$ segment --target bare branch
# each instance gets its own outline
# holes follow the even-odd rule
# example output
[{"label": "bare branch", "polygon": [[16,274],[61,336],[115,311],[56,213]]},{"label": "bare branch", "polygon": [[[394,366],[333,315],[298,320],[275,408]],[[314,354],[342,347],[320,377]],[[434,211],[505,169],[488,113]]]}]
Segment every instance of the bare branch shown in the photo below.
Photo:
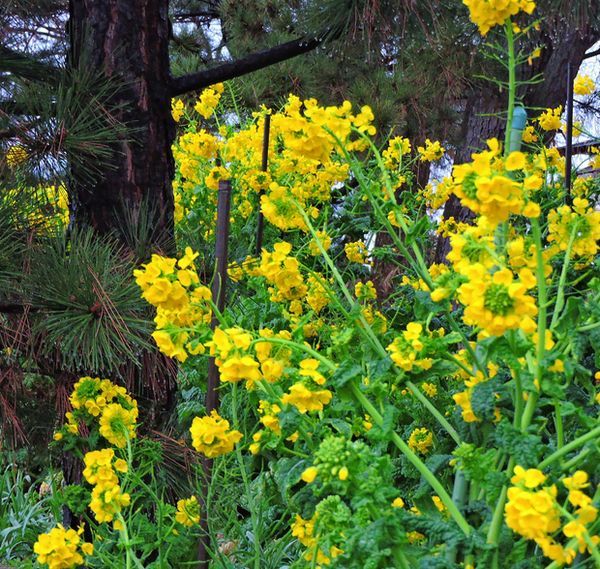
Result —
[{"label": "bare branch", "polygon": [[188,92],[198,90],[214,84],[241,76],[311,51],[318,47],[324,40],[320,37],[301,38],[258,52],[249,55],[240,59],[198,72],[185,75],[172,79],[170,91],[172,96],[181,95]]}]

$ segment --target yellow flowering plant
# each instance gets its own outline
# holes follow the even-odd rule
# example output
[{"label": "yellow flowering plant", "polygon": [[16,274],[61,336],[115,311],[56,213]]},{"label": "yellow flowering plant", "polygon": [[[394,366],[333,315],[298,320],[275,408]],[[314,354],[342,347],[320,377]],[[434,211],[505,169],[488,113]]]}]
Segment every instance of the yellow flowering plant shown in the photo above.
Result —
[{"label": "yellow flowering plant", "polygon": [[[138,405],[125,388],[109,380],[85,376],[76,381],[69,399],[72,410],[66,413],[66,422],[55,434],[55,445],[63,451],[68,450],[80,458],[83,466],[81,484],[65,487],[56,491],[56,501],[67,508],[86,525],[85,539],[83,525],[77,531],[58,525],[48,533],[40,535],[33,548],[40,566],[58,569],[71,569],[84,565],[91,567],[147,567],[156,556],[159,564],[176,564],[193,555],[201,513],[196,495],[173,502],[166,498],[156,470],[163,459],[161,445],[147,438],[138,436]],[[134,539],[142,526],[145,540]]]},{"label": "yellow flowering plant", "polygon": [[[279,109],[260,109],[239,129],[219,115],[226,86],[215,85],[202,92],[194,104],[174,99],[171,113],[182,129],[173,149],[177,163],[175,190],[179,255],[154,255],[133,273],[141,295],[155,310],[153,339],[160,351],[180,364],[178,414],[182,435],[200,460],[196,487],[175,497],[159,492],[154,470],[162,455],[139,429],[138,405],[125,389],[106,379],[83,377],[75,384],[65,425],[56,432],[56,445],[76,452],[83,462],[84,504],[80,512],[94,537],[93,546],[58,526],[51,538],[40,536],[39,563],[50,565],[60,547],[66,563],[109,566],[116,547],[126,566],[182,566],[194,562],[194,539],[207,534],[214,563],[262,568],[266,561],[296,568],[473,568],[590,566],[600,563],[598,450],[600,399],[594,376],[600,377],[600,291],[598,179],[573,179],[573,195],[566,195],[564,157],[540,141],[560,127],[561,109],[548,109],[522,131],[512,126],[517,109],[516,68],[531,56],[516,50],[522,32],[512,19],[526,20],[536,6],[531,0],[464,0],[471,17],[483,35],[503,29],[507,44],[507,128],[503,140],[492,138],[464,164],[454,164],[447,175],[435,175],[423,189],[415,186],[418,163],[447,160],[442,142],[397,136],[379,144],[370,107],[326,106],[291,95]],[[233,184],[228,294],[225,310],[218,310],[211,293],[218,182],[226,178]],[[218,371],[219,409],[206,409],[206,375]],[[449,198],[470,213],[461,222],[437,215]],[[272,125],[267,168],[261,163],[266,116]],[[447,239],[448,256],[434,263],[432,242]],[[259,212],[266,222],[262,247],[255,251],[255,229]],[[590,89],[582,79],[577,89]]]},{"label": "yellow flowering plant", "polygon": [[[262,109],[241,131],[195,122],[176,143],[178,166],[177,193],[180,236],[197,223],[208,245],[214,237],[216,181],[226,176],[233,184],[232,245],[235,252],[229,268],[232,291],[225,312],[213,310],[206,283],[190,275],[177,285],[176,267],[190,259],[198,268],[208,266],[205,251],[186,249],[180,259],[157,257],[136,274],[143,295],[157,310],[155,339],[160,349],[192,370],[202,391],[208,357],[219,371],[222,410],[194,418],[191,429],[194,448],[212,460],[219,478],[212,487],[239,485],[238,497],[249,511],[244,522],[222,526],[207,520],[210,532],[232,531],[239,543],[239,558],[260,565],[262,542],[274,527],[263,513],[263,500],[272,505],[275,517],[289,520],[289,530],[281,539],[298,543],[293,567],[390,567],[443,566],[499,569],[506,566],[559,567],[581,559],[599,563],[597,443],[600,430],[597,388],[590,379],[600,364],[598,245],[600,230],[597,180],[573,180],[574,196],[565,195],[565,161],[556,148],[544,146],[542,132],[560,129],[561,109],[550,109],[515,136],[512,127],[517,108],[516,68],[529,57],[515,49],[522,33],[510,17],[526,18],[536,7],[532,1],[469,0],[464,2],[482,34],[502,26],[507,40],[508,114],[505,139],[492,139],[465,164],[454,164],[450,173],[413,192],[415,164],[443,158],[443,144],[428,139],[420,145],[398,136],[379,146],[375,143],[372,112],[363,106],[357,113],[349,102],[332,108],[291,96],[280,110]],[[465,221],[437,220],[435,215],[450,197],[473,214]],[[267,171],[261,171],[262,132],[269,112],[273,131]],[[251,256],[253,229],[259,209],[267,222],[262,250]],[[376,268],[384,261],[392,265],[393,294],[385,296]],[[435,263],[428,252],[434,239],[448,239],[447,262]],[[180,318],[180,307],[194,307],[197,317]],[[376,233],[385,233],[389,245],[377,248]],[[250,527],[254,542],[241,530]]]}]

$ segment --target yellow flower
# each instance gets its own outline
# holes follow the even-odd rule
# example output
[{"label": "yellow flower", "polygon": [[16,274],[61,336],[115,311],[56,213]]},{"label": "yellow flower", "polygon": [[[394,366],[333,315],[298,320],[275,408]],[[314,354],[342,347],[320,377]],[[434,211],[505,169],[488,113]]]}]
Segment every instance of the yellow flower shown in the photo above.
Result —
[{"label": "yellow flower", "polygon": [[533,318],[538,313],[534,298],[527,294],[527,290],[536,284],[529,269],[522,269],[520,273],[520,280],[515,280],[512,271],[508,269],[501,269],[491,274],[481,264],[475,264],[464,269],[464,274],[470,280],[458,289],[458,298],[465,307],[463,320],[467,324],[477,326],[490,335],[499,336],[508,330],[520,328],[527,333],[532,333],[535,329],[536,325]]},{"label": "yellow flower", "polygon": [[574,82],[574,93],[577,95],[584,96],[589,95],[593,93],[595,89],[595,84],[591,77],[587,75],[578,75]]},{"label": "yellow flower", "polygon": [[505,506],[505,520],[510,529],[527,539],[534,540],[546,538],[560,528],[560,513],[555,499],[557,490],[554,486],[535,491],[513,486],[508,489],[508,501]]},{"label": "yellow flower", "polygon": [[562,106],[552,109],[548,108],[537,119],[540,126],[543,130],[548,131],[558,130],[561,128],[561,124]]},{"label": "yellow flower", "polygon": [[223,91],[223,84],[217,84],[203,90],[194,108],[200,115],[207,119],[212,115],[220,100],[221,94]]},{"label": "yellow flower", "polygon": [[92,498],[89,505],[96,519],[100,523],[111,522],[120,513],[122,508],[130,505],[130,494],[122,492],[119,484],[97,484],[92,491]]},{"label": "yellow flower", "polygon": [[40,534],[33,548],[39,563],[43,565],[47,565],[49,569],[72,569],[84,563],[84,556],[90,556],[93,552],[93,544],[82,541],[83,528],[81,526],[78,530],[70,529],[66,529],[60,524],[46,533]]},{"label": "yellow flower", "polygon": [[304,414],[310,411],[320,411],[332,400],[332,392],[326,389],[320,390],[309,390],[304,383],[299,382],[290,386],[289,393],[282,395],[281,402],[284,404],[290,404],[297,408],[300,413]]},{"label": "yellow flower", "polygon": [[[86,481],[93,485],[99,484],[102,485],[113,485],[118,484],[118,478],[114,470],[116,469],[116,461],[113,465],[114,453],[113,449],[104,449],[97,451],[90,451],[84,455],[84,463],[85,467],[83,471],[83,475]],[[126,463],[124,469],[121,463],[119,463],[119,471],[124,472],[128,471]]]},{"label": "yellow flower", "polygon": [[411,144],[408,139],[400,136],[397,136],[389,141],[388,146],[382,153],[382,157],[385,165],[388,169],[392,169],[402,164],[404,156],[409,157],[411,150]]},{"label": "yellow flower", "polygon": [[559,251],[565,251],[572,238],[571,256],[593,258],[598,250],[598,240],[600,240],[600,211],[595,211],[587,199],[575,198],[571,207],[566,205],[562,206],[555,210],[550,211],[548,215],[548,242],[553,243]]},{"label": "yellow flower", "polygon": [[510,153],[506,159],[505,163],[505,167],[507,171],[521,170],[524,169],[527,163],[525,154],[519,151],[515,151]]},{"label": "yellow flower", "polygon": [[535,2],[531,0],[463,0],[463,2],[469,9],[471,21],[477,25],[481,34],[485,36],[490,29],[498,25],[502,25],[509,18],[517,14],[521,11],[531,14],[535,8]]},{"label": "yellow flower", "polygon": [[250,355],[233,356],[224,361],[219,360],[220,380],[224,382],[236,383],[244,379],[248,388],[252,388],[255,382],[261,380],[261,374],[259,368],[259,363]]},{"label": "yellow flower", "polygon": [[544,483],[547,477],[538,469],[528,469],[526,470],[522,467],[517,465],[514,469],[514,475],[511,479],[511,483],[514,485],[523,484],[527,488],[532,489],[537,487]]},{"label": "yellow flower", "polygon": [[425,146],[419,146],[417,149],[420,156],[420,160],[425,162],[427,161],[431,162],[439,160],[445,153],[445,149],[441,145],[439,141],[432,142],[428,137],[425,142]]},{"label": "yellow flower", "polygon": [[428,429],[424,428],[418,428],[413,430],[410,436],[408,441],[408,445],[412,450],[422,454],[427,454],[433,446],[433,438],[432,434]]},{"label": "yellow flower", "polygon": [[346,256],[350,262],[360,263],[362,264],[366,263],[368,255],[368,251],[366,245],[363,241],[357,241],[348,243],[344,247]]},{"label": "yellow flower", "polygon": [[524,129],[522,137],[523,142],[530,144],[538,141],[538,137],[533,126],[529,125]]},{"label": "yellow flower", "polygon": [[137,407],[128,410],[119,404],[114,403],[105,407],[100,418],[99,425],[99,431],[102,436],[112,444],[119,448],[123,448],[127,445],[127,441],[135,437],[135,432],[137,416]]},{"label": "yellow flower", "polygon": [[6,162],[10,169],[14,169],[16,168],[27,160],[29,155],[25,147],[19,144],[11,145],[6,152],[5,157]]},{"label": "yellow flower", "polygon": [[309,242],[309,251],[311,255],[316,256],[320,256],[321,254],[317,241],[318,240],[325,251],[329,250],[332,242],[332,238],[328,235],[326,231],[320,230],[316,232],[316,236]]},{"label": "yellow flower", "polygon": [[305,482],[309,484],[313,482],[316,478],[318,474],[318,470],[316,467],[312,466],[307,468],[302,472],[301,479]]},{"label": "yellow flower", "polygon": [[563,479],[563,483],[567,489],[572,490],[580,489],[589,487],[588,476],[587,472],[579,470],[575,472],[572,477],[566,477]]},{"label": "yellow flower", "polygon": [[173,118],[175,122],[179,122],[184,113],[184,102],[180,99],[172,99],[171,104],[171,113]]},{"label": "yellow flower", "polygon": [[392,503],[392,507],[397,508],[402,508],[405,506],[405,502],[404,501],[401,497],[398,497],[394,499]]},{"label": "yellow flower", "polygon": [[434,397],[436,396],[438,392],[436,384],[425,382],[421,384],[421,389],[430,397]]},{"label": "yellow flower", "polygon": [[194,418],[190,431],[192,438],[192,444],[195,449],[209,458],[214,458],[228,453],[232,451],[235,444],[241,440],[242,434],[236,430],[230,430],[230,426],[229,421],[220,417],[214,409],[210,416],[198,417]]},{"label": "yellow flower", "polygon": [[200,523],[200,512],[198,500],[195,496],[193,496],[187,499],[182,499],[177,502],[177,511],[174,519],[179,523],[187,527],[191,527]]}]

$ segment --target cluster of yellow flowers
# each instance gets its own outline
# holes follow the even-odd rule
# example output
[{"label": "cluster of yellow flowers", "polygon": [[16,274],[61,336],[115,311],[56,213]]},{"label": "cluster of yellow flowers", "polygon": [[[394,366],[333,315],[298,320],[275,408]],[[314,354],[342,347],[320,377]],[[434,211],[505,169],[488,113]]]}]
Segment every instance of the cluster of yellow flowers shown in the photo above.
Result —
[{"label": "cluster of yellow flowers", "polygon": [[[178,260],[153,254],[151,262],[133,272],[137,283],[142,290],[142,297],[158,309],[155,319],[156,329],[152,336],[163,353],[184,363],[189,354],[204,353],[204,346],[200,341],[190,341],[190,333],[181,329],[209,323],[212,316],[212,311],[208,302],[212,297],[210,289],[200,283],[193,261],[199,255],[187,247],[183,256]],[[173,327],[177,328],[176,332],[171,331]]]},{"label": "cluster of yellow flowers", "polygon": [[471,21],[477,25],[481,34],[485,36],[489,31],[493,27],[504,24],[510,17],[515,15],[522,11],[530,15],[535,10],[535,2],[532,0],[463,0],[463,2],[469,9]]},{"label": "cluster of yellow flowers", "polygon": [[224,329],[217,327],[214,332],[212,340],[208,343],[211,356],[215,357],[215,362],[220,372],[220,380],[227,383],[235,383],[245,380],[247,387],[251,389],[256,381],[261,379],[259,363],[249,351],[252,341],[252,335],[240,328],[234,328]]},{"label": "cluster of yellow flowers", "polygon": [[292,531],[292,536],[297,538],[302,545],[307,548],[304,559],[313,566],[318,567],[330,565],[332,560],[339,556],[344,551],[336,546],[332,546],[327,554],[323,550],[319,545],[319,536],[315,532],[315,526],[317,518],[317,513],[311,519],[307,520],[297,515],[291,527]]},{"label": "cluster of yellow flowers", "polygon": [[[488,381],[496,376],[498,372],[498,367],[490,361],[487,366],[487,375],[480,370],[466,372],[474,366],[466,349],[462,349],[454,356],[456,361],[462,364],[463,367],[459,367],[456,373],[456,378],[462,381],[466,389],[453,395],[454,402],[461,408],[461,415],[463,420],[468,423],[481,421],[481,418],[476,415],[472,407],[471,400],[474,388],[478,384]],[[496,407],[494,415],[494,420],[499,420],[500,416],[500,411]]]},{"label": "cluster of yellow flowers", "polygon": [[[236,189],[234,193],[234,208],[241,213],[240,221],[244,220],[259,206],[269,222],[283,230],[300,229],[307,232],[305,221],[297,208],[299,204],[313,217],[318,215],[317,205],[329,201],[332,187],[348,178],[349,169],[341,157],[340,144],[350,151],[365,148],[366,142],[361,138],[361,134],[374,135],[372,110],[366,106],[353,114],[351,103],[345,102],[339,106],[321,107],[315,99],[301,101],[298,97],[291,95],[279,113],[264,109],[254,115],[255,121],[243,130],[233,133],[224,127],[219,128],[218,137],[203,129],[197,130],[194,122],[179,139],[173,149],[179,173],[174,183],[177,221],[183,219],[201,197],[206,234],[211,234],[211,220],[205,216],[206,204],[215,203],[215,192],[219,179],[231,179]],[[213,86],[202,93],[194,109],[204,115],[213,111],[220,90]],[[270,153],[267,173],[262,171],[263,134],[266,114],[270,115]],[[179,116],[183,112],[179,102],[174,102],[174,112]]]},{"label": "cluster of yellow flowers", "polygon": [[527,291],[536,286],[537,282],[530,269],[522,269],[519,274],[519,280],[515,279],[512,270],[504,268],[491,273],[482,264],[474,264],[464,269],[464,274],[468,278],[468,282],[461,285],[458,290],[458,298],[465,307],[463,321],[467,324],[479,327],[489,335],[501,336],[507,330],[521,329],[527,333],[533,333],[536,328],[536,323],[533,318],[537,315],[537,307],[534,299]]},{"label": "cluster of yellow flowers", "polygon": [[233,450],[235,444],[241,440],[243,435],[239,431],[230,429],[230,424],[228,420],[223,419],[214,409],[209,416],[199,417],[194,418],[190,431],[192,438],[192,444],[195,449],[209,458],[214,458],[229,453]]},{"label": "cluster of yellow flowers", "polygon": [[[128,439],[136,437],[135,429],[138,413],[137,402],[131,398],[124,387],[118,386],[107,379],[94,378],[86,376],[81,378],[74,386],[70,401],[73,411],[66,414],[67,420],[66,431],[72,434],[77,434],[79,430],[79,420],[89,423],[90,419],[98,420],[100,434],[111,444],[119,448],[125,448]],[[58,441],[62,438],[63,434],[60,430],[55,436]]]},{"label": "cluster of yellow flowers", "polygon": [[589,75],[578,75],[574,82],[574,94],[581,96],[586,96],[592,94],[595,90],[596,87],[594,82]]},{"label": "cluster of yellow flowers", "polygon": [[[591,552],[591,548],[600,543],[600,535],[590,535],[588,526],[597,520],[598,509],[592,505],[593,500],[581,490],[589,486],[588,475],[583,471],[576,471],[572,477],[565,477],[562,482],[568,492],[567,502],[576,510],[571,514],[557,501],[558,489],[554,484],[540,488],[547,478],[539,469],[526,469],[516,465],[511,481],[512,485],[508,491],[508,501],[505,507],[505,517],[508,527],[526,539],[535,541],[547,557],[560,564],[571,564],[578,553]],[[570,540],[563,546],[558,540],[558,531],[562,526],[562,534]],[[563,526],[561,520],[564,516],[568,521]]]},{"label": "cluster of yellow flowers", "polygon": [[5,154],[5,160],[7,165],[12,169],[16,169],[28,159],[29,154],[24,146],[20,144],[15,144],[10,146],[7,150]]},{"label": "cluster of yellow flowers", "polygon": [[359,241],[346,243],[344,247],[345,253],[347,258],[350,262],[363,264],[367,262],[369,254],[366,244],[361,240]]},{"label": "cluster of yellow flowers", "polygon": [[[230,268],[230,275],[233,274],[235,280],[239,280],[242,276],[263,277],[269,285],[270,300],[285,305],[286,311],[286,317],[294,324],[306,311],[311,310],[317,315],[331,302],[326,286],[328,282],[321,273],[314,271],[306,278],[302,275],[300,261],[291,254],[292,247],[290,243],[284,241],[275,243],[271,252],[263,248],[259,259],[249,257],[241,264],[236,264]],[[306,335],[313,331],[306,328]]]},{"label": "cluster of yellow flowers", "polygon": [[571,256],[580,257],[591,260],[597,254],[600,237],[600,211],[595,211],[587,199],[575,198],[572,206],[565,205],[551,211],[548,216],[548,241],[553,244],[552,253],[564,251],[571,245]]},{"label": "cluster of yellow flowers", "polygon": [[[528,165],[525,154],[518,151],[510,153],[506,159],[502,158],[500,145],[496,139],[487,140],[488,150],[472,155],[473,162],[454,166],[453,171],[453,192],[464,205],[476,213],[485,216],[492,227],[507,220],[511,214],[521,214],[527,217],[538,217],[540,212],[539,205],[529,199],[529,194],[539,189],[544,181],[536,171],[527,176],[522,175],[527,171]],[[517,175],[521,177],[520,182]]]},{"label": "cluster of yellow flowers", "polygon": [[61,524],[46,533],[40,534],[34,546],[34,552],[39,563],[46,565],[51,569],[70,569],[84,564],[84,556],[88,556],[92,555],[94,548],[92,543],[85,542],[82,538],[83,529],[81,526],[78,530],[70,529],[65,529]]},{"label": "cluster of yellow flowers", "polygon": [[128,472],[128,464],[122,459],[116,459],[113,448],[109,448],[100,450],[87,452],[84,458],[85,468],[83,474],[86,481],[92,485],[92,498],[89,505],[98,523],[113,522],[114,529],[123,529],[121,521],[115,518],[120,513],[122,508],[130,505],[130,495],[122,491],[117,474],[117,472],[124,473]]},{"label": "cluster of yellow flowers", "polygon": [[563,109],[562,110],[562,105],[558,107],[553,109],[546,109],[537,119],[540,126],[543,130],[548,131],[558,130],[561,128],[562,124],[561,118]]},{"label": "cluster of yellow flowers", "polygon": [[224,90],[224,86],[223,83],[217,83],[208,88],[203,90],[199,98],[194,107],[195,110],[203,117],[207,119],[213,114],[220,101],[221,96]]},{"label": "cluster of yellow flowers", "polygon": [[200,523],[200,508],[197,497],[193,496],[187,499],[182,499],[177,502],[177,511],[175,517],[177,522],[186,527],[191,527]]},{"label": "cluster of yellow flowers", "polygon": [[331,400],[333,395],[332,392],[326,389],[319,389],[319,387],[324,385],[326,381],[324,377],[317,370],[319,364],[317,360],[310,358],[301,362],[300,367],[299,374],[302,380],[295,383],[289,388],[289,392],[282,396],[281,401],[284,404],[290,404],[297,408],[302,414],[312,411],[321,411]]},{"label": "cluster of yellow flowers", "polygon": [[441,145],[439,141],[432,142],[431,140],[427,138],[424,146],[419,146],[417,149],[421,161],[430,162],[436,161],[442,158],[445,152],[445,150]]},{"label": "cluster of yellow flowers", "polygon": [[400,336],[397,336],[387,349],[393,362],[401,369],[407,372],[413,372],[426,370],[430,369],[433,363],[433,359],[429,357],[426,348],[427,340],[432,337],[443,336],[445,330],[441,329],[435,332],[424,330],[423,325],[417,322],[410,322]]},{"label": "cluster of yellow flowers", "polygon": [[408,446],[415,451],[422,454],[427,454],[433,446],[433,435],[427,428],[416,428],[411,433],[408,440]]}]

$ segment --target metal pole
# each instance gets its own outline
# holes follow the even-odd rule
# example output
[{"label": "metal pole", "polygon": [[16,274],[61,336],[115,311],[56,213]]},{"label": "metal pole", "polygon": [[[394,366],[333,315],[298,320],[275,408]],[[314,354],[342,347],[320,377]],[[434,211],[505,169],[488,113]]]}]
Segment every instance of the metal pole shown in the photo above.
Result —
[{"label": "metal pole", "polygon": [[[271,115],[266,113],[264,123],[263,149],[262,152],[262,164],[261,168],[263,172],[267,172],[268,164],[269,140],[270,134],[270,125]],[[264,228],[264,217],[262,212],[260,209],[260,199],[264,192],[262,189],[259,193],[259,207],[257,229],[257,235],[255,252],[256,256],[260,255],[262,247]]]},{"label": "metal pole", "polygon": [[573,118],[574,81],[572,64],[569,62],[567,65],[567,87],[566,118],[567,122],[566,127],[565,169],[566,197],[567,203],[571,203],[571,181],[572,159]]},{"label": "metal pole", "polygon": [[[216,268],[212,288],[212,299],[219,312],[223,312],[225,304],[228,262],[228,244],[230,217],[231,191],[231,183],[228,179],[219,181],[217,208],[217,223],[215,253]],[[201,533],[198,549],[198,569],[208,569],[210,560],[208,552],[210,544],[210,538],[207,515],[208,509],[208,489],[211,481],[212,471],[212,459],[204,458],[202,462],[204,474],[204,484],[202,500]],[[206,405],[206,413],[208,414],[219,407],[219,400],[217,388],[219,381],[219,371],[215,363],[214,358],[210,358],[208,367]],[[210,324],[213,331],[218,324],[218,317],[214,313]]]}]

